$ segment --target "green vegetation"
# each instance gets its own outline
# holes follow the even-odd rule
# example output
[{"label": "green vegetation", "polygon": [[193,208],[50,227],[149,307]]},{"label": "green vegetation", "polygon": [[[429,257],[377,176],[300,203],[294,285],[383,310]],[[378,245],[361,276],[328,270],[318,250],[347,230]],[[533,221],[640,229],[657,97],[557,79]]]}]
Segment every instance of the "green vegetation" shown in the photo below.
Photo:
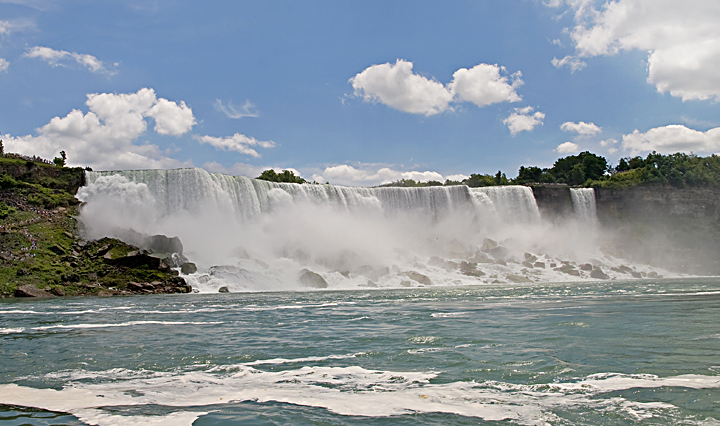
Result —
[{"label": "green vegetation", "polygon": [[[508,179],[500,170],[495,175],[485,174],[472,174],[461,182],[447,180],[444,185],[457,185],[462,184],[472,187],[503,185],[554,184],[566,184],[572,186],[597,187],[613,187],[620,188],[641,185],[666,185],[679,188],[690,187],[720,187],[720,156],[714,154],[707,157],[700,157],[696,155],[680,153],[665,155],[654,152],[649,154],[644,159],[640,156],[621,158],[617,166],[611,167],[605,158],[587,151],[558,159],[551,168],[542,168],[535,166],[520,166],[517,177]],[[402,179],[382,186],[387,187],[414,187],[437,186],[442,184],[436,181],[424,182],[417,182],[411,179]]]},{"label": "green vegetation", "polygon": [[294,172],[288,170],[284,170],[280,173],[276,173],[273,169],[269,169],[262,172],[257,178],[257,179],[269,181],[274,182],[280,182],[293,183],[304,184],[309,182],[304,179],[295,175]]},{"label": "green vegetation", "polygon": [[[117,240],[108,238],[90,242],[84,241],[78,236],[77,221],[79,202],[73,195],[84,180],[83,169],[53,165],[46,160],[10,154],[0,154],[0,297],[10,297],[21,287],[31,285],[38,291],[60,295],[109,295],[113,294],[187,292],[190,288],[163,261],[139,253],[137,248]],[[133,265],[117,261],[134,254]],[[64,164],[65,157],[62,151],[60,160]]]}]

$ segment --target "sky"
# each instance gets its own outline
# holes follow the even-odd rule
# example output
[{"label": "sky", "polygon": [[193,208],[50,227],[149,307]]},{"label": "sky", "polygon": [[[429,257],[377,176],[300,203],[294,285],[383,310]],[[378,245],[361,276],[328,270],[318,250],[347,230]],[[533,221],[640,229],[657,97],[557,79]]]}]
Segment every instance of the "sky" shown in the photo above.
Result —
[{"label": "sky", "polygon": [[198,1],[174,0],[0,0],[0,131],[6,151],[52,159],[65,150],[68,165],[104,170],[198,167],[214,172],[257,177],[263,169],[290,169],[312,181],[354,186],[372,186],[400,179],[430,180],[461,179],[473,173],[517,175],[519,166],[551,167],[556,159],[588,150],[616,164],[619,158],[656,152],[707,155],[720,152],[720,8],[718,0],[470,0],[466,1],[332,0]]}]

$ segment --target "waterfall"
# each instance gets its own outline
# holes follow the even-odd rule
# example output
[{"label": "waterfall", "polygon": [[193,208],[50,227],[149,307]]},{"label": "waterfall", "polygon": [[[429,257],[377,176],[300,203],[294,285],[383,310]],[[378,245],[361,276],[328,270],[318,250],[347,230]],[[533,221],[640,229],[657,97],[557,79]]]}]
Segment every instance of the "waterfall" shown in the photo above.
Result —
[{"label": "waterfall", "polygon": [[[538,259],[542,252],[556,251],[558,256],[575,256],[583,250],[596,258],[600,257],[589,238],[575,238],[566,233],[576,231],[551,228],[542,222],[532,189],[522,186],[504,186],[472,188],[463,185],[410,188],[392,187],[362,188],[317,184],[276,183],[239,176],[231,176],[194,169],[86,172],[87,185],[78,190],[78,198],[85,202],[79,215],[85,237],[91,239],[107,236],[121,239],[137,234],[177,236],[182,241],[186,257],[197,264],[198,272],[185,277],[193,287],[202,291],[216,291],[222,286],[229,286],[230,291],[251,291],[297,289],[300,272],[306,269],[321,275],[333,288],[388,287],[466,283],[470,280],[530,282],[541,274],[558,275],[551,265],[560,263],[560,257]],[[591,190],[573,190],[573,201],[579,215],[590,217],[595,208]],[[529,252],[538,253],[534,261],[532,256],[524,257]]]},{"label": "waterfall", "polygon": [[570,188],[572,202],[575,215],[585,222],[592,223],[597,223],[595,193],[593,188]]}]

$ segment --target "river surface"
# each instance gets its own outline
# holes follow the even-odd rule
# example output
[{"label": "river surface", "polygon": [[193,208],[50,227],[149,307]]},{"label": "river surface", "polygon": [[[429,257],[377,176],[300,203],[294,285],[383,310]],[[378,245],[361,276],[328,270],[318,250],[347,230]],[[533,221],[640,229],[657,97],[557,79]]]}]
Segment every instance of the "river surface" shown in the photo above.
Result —
[{"label": "river surface", "polygon": [[720,425],[720,278],[705,278],[379,290],[176,295],[0,301],[0,424],[199,425],[373,425],[480,425]]}]

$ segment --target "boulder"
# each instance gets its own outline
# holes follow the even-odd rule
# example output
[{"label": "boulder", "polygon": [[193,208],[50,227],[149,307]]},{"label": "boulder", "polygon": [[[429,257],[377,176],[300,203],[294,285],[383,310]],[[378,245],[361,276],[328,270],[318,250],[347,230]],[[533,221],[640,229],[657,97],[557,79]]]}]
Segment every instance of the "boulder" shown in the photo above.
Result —
[{"label": "boulder", "polygon": [[544,262],[541,262],[538,261],[534,262],[533,266],[536,268],[544,269],[546,266]]},{"label": "boulder", "polygon": [[195,264],[190,262],[186,262],[181,265],[181,273],[185,275],[193,274],[197,272],[197,268]]},{"label": "boulder", "polygon": [[181,253],[183,250],[183,245],[178,237],[167,237],[167,236],[158,234],[144,238],[142,245],[145,249],[153,252],[170,253]]},{"label": "boulder", "polygon": [[19,287],[15,290],[15,297],[54,297],[54,295],[47,291],[39,289],[35,286],[31,284],[27,284]]},{"label": "boulder", "polygon": [[324,278],[320,275],[307,269],[303,269],[299,278],[299,281],[303,286],[313,288],[327,288],[328,284]]},{"label": "boulder", "polygon": [[410,271],[408,272],[402,273],[401,275],[409,278],[421,284],[426,285],[432,285],[432,282],[428,276],[418,273],[414,271]]},{"label": "boulder", "polygon": [[580,265],[580,269],[586,271],[592,271],[593,269],[593,265],[589,263],[584,264]]},{"label": "boulder", "polygon": [[556,268],[553,269],[556,271],[563,272],[563,273],[575,276],[580,276],[580,272],[573,267],[572,265],[568,264],[564,264],[563,266]]},{"label": "boulder", "polygon": [[533,282],[528,278],[523,276],[511,274],[509,274],[505,277],[511,282],[516,283],[528,283]]},{"label": "boulder", "polygon": [[590,276],[592,278],[597,279],[601,279],[605,280],[611,278],[606,274],[599,268],[596,268],[591,271]]},{"label": "boulder", "polygon": [[524,255],[525,260],[532,263],[536,262],[538,260],[537,256],[534,255],[526,252]]},{"label": "boulder", "polygon": [[218,289],[219,294],[220,293],[229,293],[229,290],[227,286],[223,286]]}]

